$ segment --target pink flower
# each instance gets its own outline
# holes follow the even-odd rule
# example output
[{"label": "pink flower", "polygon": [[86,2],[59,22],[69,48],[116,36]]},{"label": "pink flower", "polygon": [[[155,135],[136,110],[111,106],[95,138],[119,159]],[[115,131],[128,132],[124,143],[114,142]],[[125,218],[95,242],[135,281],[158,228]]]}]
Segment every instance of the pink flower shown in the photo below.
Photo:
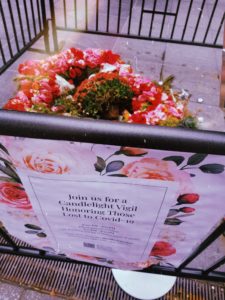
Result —
[{"label": "pink flower", "polygon": [[62,174],[67,173],[71,170],[70,169],[60,158],[53,154],[45,152],[46,151],[40,151],[37,153],[32,153],[23,157],[23,160],[28,169],[38,172],[42,173],[53,174]]},{"label": "pink flower", "polygon": [[175,181],[179,182],[180,186],[180,191],[183,192],[189,190],[192,186],[189,174],[183,171],[179,170],[174,162],[170,161],[166,161],[154,158],[142,158],[142,159],[132,162],[126,165],[122,168],[121,173],[129,177],[135,178],[152,179],[170,181]]},{"label": "pink flower", "polygon": [[22,185],[18,183],[8,182],[1,182],[0,185],[0,202],[8,205],[11,207],[23,209],[25,209],[27,210],[32,208],[28,197]]}]

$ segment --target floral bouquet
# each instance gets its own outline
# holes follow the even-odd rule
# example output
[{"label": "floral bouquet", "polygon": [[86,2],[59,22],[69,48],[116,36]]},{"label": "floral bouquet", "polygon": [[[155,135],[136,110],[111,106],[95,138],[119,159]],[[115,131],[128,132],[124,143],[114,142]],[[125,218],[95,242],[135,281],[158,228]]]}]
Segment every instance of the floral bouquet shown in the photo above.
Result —
[{"label": "floral bouquet", "polygon": [[194,116],[189,112],[187,107],[189,99],[180,91],[175,91],[172,87],[173,76],[170,76],[162,82],[152,81],[140,75],[135,73],[131,65],[125,63],[118,54],[114,53],[110,50],[94,49],[89,49],[83,50],[72,48],[43,60],[30,60],[20,64],[18,70],[19,74],[16,79],[18,83],[18,92],[14,97],[8,100],[2,109],[44,113],[84,118],[85,117],[99,119],[117,120],[123,122],[176,127],[178,126],[196,128],[196,121]]}]

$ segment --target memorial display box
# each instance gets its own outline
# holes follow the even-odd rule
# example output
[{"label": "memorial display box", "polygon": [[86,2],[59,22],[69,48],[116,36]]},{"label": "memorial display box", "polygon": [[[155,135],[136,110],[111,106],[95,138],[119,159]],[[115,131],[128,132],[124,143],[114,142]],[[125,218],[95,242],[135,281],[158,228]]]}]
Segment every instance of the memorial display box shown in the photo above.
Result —
[{"label": "memorial display box", "polygon": [[[224,212],[225,146],[225,133],[218,129],[214,131],[211,124],[206,130],[152,126],[86,118],[74,118],[28,112],[0,110],[0,219],[8,232],[12,235],[41,251],[43,257],[58,259],[65,257],[79,261],[111,267],[130,270],[141,270],[147,268],[151,271],[168,274],[188,276],[184,267],[225,231]],[[79,32],[108,35],[127,38],[162,40],[168,42],[178,43],[173,37],[180,6],[180,0],[174,13],[167,12],[168,6],[160,13],[155,6],[151,9],[145,7],[145,1],[142,1],[138,35],[130,34],[134,3],[130,0],[127,26],[128,32],[120,31],[121,13],[126,1],[118,1],[117,14],[117,32],[110,32],[109,11],[112,6],[111,0],[106,5],[106,29],[103,33],[99,28],[99,1],[96,1],[95,29],[88,29],[88,5],[84,6],[85,28],[81,30],[77,24],[73,30]],[[174,18],[170,39],[163,37],[161,32],[158,37],[142,36],[141,31],[144,14],[157,14],[163,14],[162,31],[167,15],[173,14]],[[200,268],[190,268],[192,277],[216,280],[224,279],[225,271],[214,271],[224,263],[224,257],[214,256],[212,265],[205,265]],[[40,0],[38,17],[40,30],[35,29],[36,35],[19,51],[22,53],[43,34],[45,40],[46,50],[49,51],[48,28],[45,2]],[[54,45],[57,51],[57,30],[73,31],[66,22],[66,8],[64,5],[65,28],[58,26],[54,8],[54,1],[49,1]],[[2,234],[12,247],[0,246],[2,253],[15,253],[20,250],[7,233],[1,229]],[[206,41],[208,26],[204,42],[201,46],[218,47],[217,39],[222,27],[222,20],[217,29],[217,37],[212,45]],[[7,61],[2,48],[3,65],[2,72],[18,57],[14,55]],[[182,37],[181,44],[201,44],[194,40],[187,42]],[[23,248],[25,255],[38,256],[36,252],[28,254]]]}]

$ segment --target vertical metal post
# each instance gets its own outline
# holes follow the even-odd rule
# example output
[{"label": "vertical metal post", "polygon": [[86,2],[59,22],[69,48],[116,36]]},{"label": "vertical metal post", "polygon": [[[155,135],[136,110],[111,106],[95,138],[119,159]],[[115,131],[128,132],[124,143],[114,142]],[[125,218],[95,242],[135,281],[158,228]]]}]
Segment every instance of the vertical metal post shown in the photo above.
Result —
[{"label": "vertical metal post", "polygon": [[49,36],[49,29],[48,22],[47,18],[46,13],[45,1],[43,0],[41,0],[41,7],[43,23],[44,33],[44,41],[47,54],[48,53],[50,53],[50,49]]},{"label": "vertical metal post", "polygon": [[1,221],[0,224],[0,237],[1,237],[10,245],[14,248],[14,250],[18,249],[18,246],[16,244],[11,238],[6,231],[2,225]]},{"label": "vertical metal post", "polygon": [[225,114],[225,20],[224,22],[224,36],[223,41],[222,58],[222,64],[221,77],[221,81],[220,98],[220,105],[221,107],[224,111]]},{"label": "vertical metal post", "polygon": [[59,49],[58,40],[56,26],[55,9],[54,2],[53,0],[49,0],[50,9],[52,25],[52,34],[53,38],[54,50],[56,53]]}]

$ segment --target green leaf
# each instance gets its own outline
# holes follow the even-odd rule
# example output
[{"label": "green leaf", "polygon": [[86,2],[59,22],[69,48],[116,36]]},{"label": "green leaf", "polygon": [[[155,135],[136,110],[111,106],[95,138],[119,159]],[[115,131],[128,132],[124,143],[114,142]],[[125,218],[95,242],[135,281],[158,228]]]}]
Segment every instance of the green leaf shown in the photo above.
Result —
[{"label": "green leaf", "polygon": [[167,217],[170,217],[175,215],[180,211],[177,209],[170,209],[168,214]]},{"label": "green leaf", "polygon": [[42,228],[36,225],[32,224],[25,224],[24,226],[27,228],[34,230],[38,231],[36,230],[42,230]]},{"label": "green leaf", "polygon": [[105,160],[102,158],[97,156],[97,162],[93,165],[95,166],[95,170],[98,172],[101,172],[105,169],[106,165]]},{"label": "green leaf", "polygon": [[173,75],[169,75],[167,78],[163,79],[163,87],[166,89],[170,89],[172,86],[173,80],[174,82],[175,76]]},{"label": "green leaf", "polygon": [[0,149],[2,150],[9,155],[9,153],[7,149],[0,143]]},{"label": "green leaf", "polygon": [[176,163],[178,167],[182,162],[183,162],[185,158],[182,156],[169,156],[162,159],[165,161],[172,161]]},{"label": "green leaf", "polygon": [[168,225],[179,225],[184,221],[179,220],[181,219],[175,218],[168,218],[165,220],[165,224]]},{"label": "green leaf", "polygon": [[0,176],[0,182],[16,182],[15,179],[14,179],[10,177],[8,177]]},{"label": "green leaf", "polygon": [[13,166],[11,165],[13,165],[12,162],[11,162],[6,159],[2,157],[0,157],[1,162],[2,161],[7,165]]},{"label": "green leaf", "polygon": [[21,183],[21,181],[19,177],[15,171],[13,170],[11,166],[4,166],[0,164],[0,171],[12,178],[16,181],[16,182]]},{"label": "green leaf", "polygon": [[126,175],[122,174],[111,174],[107,176],[116,177],[128,177]]},{"label": "green leaf", "polygon": [[215,163],[211,163],[213,164],[208,164],[200,166],[199,168],[202,172],[212,174],[219,174],[223,172],[224,172],[224,165]]},{"label": "green leaf", "polygon": [[34,230],[26,230],[25,233],[30,234],[36,234],[38,232]]},{"label": "green leaf", "polygon": [[39,232],[41,233],[37,233],[37,236],[43,238],[47,237],[47,235],[43,232]]},{"label": "green leaf", "polygon": [[196,117],[191,116],[187,116],[189,117],[184,118],[181,123],[180,126],[181,127],[189,128],[191,129],[195,129],[197,128],[197,124]]},{"label": "green leaf", "polygon": [[194,154],[191,156],[189,158],[187,162],[188,165],[196,165],[202,162],[208,155],[209,154],[205,154],[197,153],[195,154]]},{"label": "green leaf", "polygon": [[117,160],[119,161],[113,161],[108,164],[106,168],[106,173],[113,172],[120,170],[124,165],[124,162],[122,161]]}]

